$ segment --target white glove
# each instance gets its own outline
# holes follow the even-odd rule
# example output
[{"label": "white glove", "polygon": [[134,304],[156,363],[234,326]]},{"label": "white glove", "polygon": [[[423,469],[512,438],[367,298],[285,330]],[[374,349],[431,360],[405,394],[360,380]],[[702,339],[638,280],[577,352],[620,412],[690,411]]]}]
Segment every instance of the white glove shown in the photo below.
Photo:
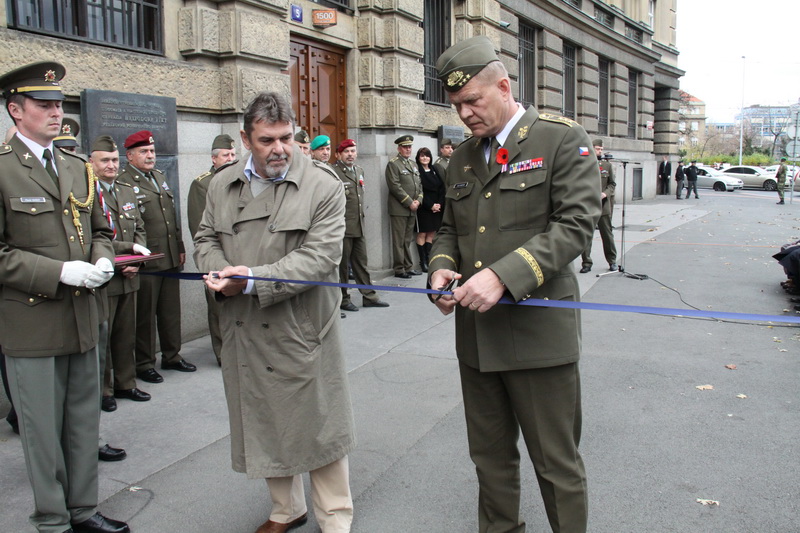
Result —
[{"label": "white glove", "polygon": [[88,262],[80,261],[68,261],[63,264],[60,276],[60,280],[63,284],[79,287],[83,287],[90,274],[96,267]]},{"label": "white glove", "polygon": [[84,285],[88,288],[96,288],[108,282],[114,276],[114,268],[110,260],[102,256],[95,264],[87,277]]},{"label": "white glove", "polygon": [[145,247],[141,245],[137,244],[133,244],[133,252],[144,256],[149,256],[151,255],[151,251]]}]

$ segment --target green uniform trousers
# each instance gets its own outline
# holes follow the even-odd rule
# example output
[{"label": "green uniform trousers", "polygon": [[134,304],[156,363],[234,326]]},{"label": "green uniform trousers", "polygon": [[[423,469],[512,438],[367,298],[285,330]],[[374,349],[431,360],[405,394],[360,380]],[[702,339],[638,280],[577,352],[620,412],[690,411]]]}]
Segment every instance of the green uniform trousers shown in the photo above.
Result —
[{"label": "green uniform trousers", "polygon": [[[366,268],[367,262],[367,252],[366,239],[363,237],[345,237],[343,240],[343,253],[339,268],[340,283],[345,284],[349,282],[348,269],[348,262],[352,267],[353,273],[356,283],[360,285],[372,285],[370,276]],[[363,300],[374,302],[380,300],[375,290],[369,289],[359,289],[362,295]],[[342,304],[350,303],[351,299],[347,288],[342,287]]]},{"label": "green uniform trousers", "polygon": [[100,390],[97,349],[93,348],[87,352],[50,357],[5,357],[12,399],[18,414],[21,440],[29,478],[34,495],[35,509],[29,519],[39,532],[62,532],[70,528],[70,522],[83,522],[94,514],[98,496],[98,449]]},{"label": "green uniform trousers", "polygon": [[[136,371],[141,372],[155,367],[156,359],[156,336],[157,334],[162,354],[162,363],[176,363],[182,360],[180,355],[181,341],[181,326],[180,287],[178,279],[159,276],[142,275],[137,298],[136,321]],[[180,266],[162,272],[169,273],[180,273]]]},{"label": "green uniform trousers", "polygon": [[391,222],[392,247],[393,255],[393,269],[395,274],[402,274],[408,272],[412,269],[413,264],[411,256],[410,247],[413,237],[415,218],[414,216],[390,216]]},{"label": "green uniform trousers", "polygon": [[[613,229],[610,216],[602,215],[598,221],[598,229],[602,242],[606,261],[610,265],[617,262],[617,253],[613,235]],[[591,257],[592,244],[592,239],[582,254],[582,266],[593,266],[593,261]]]},{"label": "green uniform trousers", "polygon": [[104,396],[113,396],[113,390],[129,390],[136,387],[136,366],[135,353],[136,331],[136,307],[137,291],[115,296],[109,296],[109,313],[108,326],[109,332],[105,344],[101,341],[97,348],[104,348],[105,357],[101,356],[101,365],[105,364],[103,392]]},{"label": "green uniform trousers", "polygon": [[459,364],[466,419],[470,456],[475,464],[479,483],[479,533],[524,533],[526,524],[520,520],[520,455],[518,446],[520,427],[535,470],[546,511],[552,530],[559,533],[586,533],[588,511],[587,484],[584,466],[578,450],[581,424],[580,379],[577,363],[545,368],[496,372],[483,372],[463,364]]}]

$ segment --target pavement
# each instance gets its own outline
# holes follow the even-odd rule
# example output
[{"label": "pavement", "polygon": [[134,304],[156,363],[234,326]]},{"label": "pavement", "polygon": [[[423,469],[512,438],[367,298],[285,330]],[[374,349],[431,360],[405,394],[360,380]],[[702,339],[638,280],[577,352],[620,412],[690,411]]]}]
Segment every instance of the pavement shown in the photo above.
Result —
[{"label": "pavement", "polygon": [[[581,449],[587,467],[590,495],[590,531],[599,533],[674,532],[796,533],[800,531],[799,394],[800,327],[584,310],[582,372],[584,421]],[[453,318],[443,316],[421,295],[383,291],[389,309],[369,308],[350,313],[342,322],[358,440],[349,462],[355,509],[354,533],[476,532],[478,487],[468,453],[455,352]],[[199,367],[194,374],[164,371],[165,383],[140,385],[154,397],[144,404],[119,399],[117,412],[101,414],[101,433],[112,446],[125,447],[129,458],[119,463],[100,463],[100,512],[128,522],[135,533],[251,533],[268,518],[270,505],[265,482],[232,472],[230,465],[229,428],[221,378],[207,336],[184,344],[183,356]],[[800,239],[800,193],[793,204],[775,206],[775,194],[755,191],[719,192],[700,190],[700,199],[679,200],[667,195],[651,201],[629,202],[625,210],[625,255],[619,259],[626,272],[647,276],[643,281],[619,273],[596,277],[607,270],[597,233],[593,247],[594,271],[579,276],[584,301],[781,315],[795,311],[779,284],[786,277],[771,256],[784,243]],[[27,518],[33,503],[18,439],[3,421],[0,426],[0,532],[33,532]],[[522,455],[522,516],[531,531],[549,531],[530,461]],[[377,284],[423,287],[423,278],[373,280]],[[621,252],[622,204],[615,206],[616,243]],[[313,517],[298,533],[320,531]]]}]

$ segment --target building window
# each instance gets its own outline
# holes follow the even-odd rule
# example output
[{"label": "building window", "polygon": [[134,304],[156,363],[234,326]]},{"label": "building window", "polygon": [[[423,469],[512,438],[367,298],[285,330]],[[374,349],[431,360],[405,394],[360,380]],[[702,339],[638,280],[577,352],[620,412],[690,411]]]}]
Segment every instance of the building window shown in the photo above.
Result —
[{"label": "building window", "polygon": [[8,0],[9,10],[9,26],[18,29],[79,40],[95,42],[139,51],[162,52],[162,21],[160,0]]},{"label": "building window", "polygon": [[525,107],[535,106],[536,90],[536,56],[537,52],[536,39],[536,29],[529,25],[521,22],[519,29],[519,83],[520,103]]},{"label": "building window", "polygon": [[448,104],[443,84],[438,77],[435,65],[437,60],[449,45],[450,41],[451,0],[429,0],[424,3],[424,18],[420,24],[424,31],[424,52],[422,61],[424,65],[425,79],[424,93],[422,97],[427,103],[438,104]]},{"label": "building window", "polygon": [[315,2],[324,5],[328,5],[332,7],[343,8],[342,10],[347,11],[352,11],[351,4],[350,0],[315,0]]},{"label": "building window", "polygon": [[566,3],[576,8],[580,9],[581,7],[581,0],[564,0]]},{"label": "building window", "polygon": [[694,131],[698,131],[699,129],[699,123],[696,121],[692,121],[691,124],[691,130]]},{"label": "building window", "polygon": [[628,84],[628,110],[627,133],[627,137],[634,139],[636,138],[636,132],[638,109],[638,83],[639,73],[629,69]]},{"label": "building window", "polygon": [[643,34],[642,30],[634,27],[630,25],[625,25],[625,36],[629,39],[641,44],[643,43]]},{"label": "building window", "polygon": [[599,86],[598,109],[598,133],[602,135],[608,135],[609,127],[609,111],[610,89],[609,81],[610,65],[609,61],[601,58],[599,61]]},{"label": "building window", "polygon": [[649,25],[651,29],[655,29],[654,21],[655,17],[656,7],[656,0],[649,0],[648,5],[648,17]]},{"label": "building window", "polygon": [[605,26],[613,29],[614,23],[614,18],[613,14],[606,10],[599,7],[600,6],[595,5],[594,18],[599,22]]},{"label": "building window", "polygon": [[563,44],[563,80],[562,103],[562,115],[568,118],[575,119],[576,81],[575,63],[576,53],[576,48],[568,44]]}]

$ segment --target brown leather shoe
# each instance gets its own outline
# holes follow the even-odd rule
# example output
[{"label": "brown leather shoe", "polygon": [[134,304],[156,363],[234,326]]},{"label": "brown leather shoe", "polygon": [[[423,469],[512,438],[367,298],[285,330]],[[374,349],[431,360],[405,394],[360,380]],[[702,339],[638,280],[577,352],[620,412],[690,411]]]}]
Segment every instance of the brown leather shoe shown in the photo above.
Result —
[{"label": "brown leather shoe", "polygon": [[256,531],[256,533],[283,533],[291,529],[299,527],[303,525],[307,522],[307,513],[306,513],[296,519],[288,523],[280,523],[269,520],[260,526]]}]

